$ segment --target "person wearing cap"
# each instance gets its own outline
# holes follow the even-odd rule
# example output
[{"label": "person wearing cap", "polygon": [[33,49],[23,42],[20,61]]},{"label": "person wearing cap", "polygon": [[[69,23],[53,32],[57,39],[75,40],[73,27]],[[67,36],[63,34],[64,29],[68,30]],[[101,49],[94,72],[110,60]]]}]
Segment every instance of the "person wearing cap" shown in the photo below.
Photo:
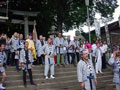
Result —
[{"label": "person wearing cap", "polygon": [[0,83],[0,89],[5,89],[5,87],[3,87],[3,83],[4,83],[6,78],[6,74],[4,66],[5,62],[6,64],[7,58],[6,54],[4,50],[5,49],[5,45],[3,44],[1,44],[0,47],[0,72],[2,75],[2,81]]},{"label": "person wearing cap", "polygon": [[32,39],[32,36],[31,33],[26,41],[28,42],[28,50],[29,48],[32,52],[32,55],[35,60],[37,59],[35,47],[34,42]]},{"label": "person wearing cap", "polygon": [[79,82],[82,89],[85,90],[96,90],[97,80],[96,79],[96,75],[93,65],[92,60],[89,59],[88,54],[86,50],[83,50],[81,53],[81,58],[77,65],[77,72],[78,82]]},{"label": "person wearing cap", "polygon": [[54,67],[55,61],[54,63],[55,50],[55,46],[51,43],[51,39],[49,38],[47,42],[48,43],[44,45],[43,48],[44,53],[45,57],[45,64],[44,73],[45,79],[48,79],[48,74],[50,68],[50,78],[54,79],[55,78],[54,75]]}]

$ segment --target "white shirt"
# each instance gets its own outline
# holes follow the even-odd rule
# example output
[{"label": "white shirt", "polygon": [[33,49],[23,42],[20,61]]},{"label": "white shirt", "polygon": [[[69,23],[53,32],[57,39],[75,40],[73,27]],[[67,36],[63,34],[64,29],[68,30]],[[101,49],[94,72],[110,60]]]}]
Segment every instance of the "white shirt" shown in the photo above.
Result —
[{"label": "white shirt", "polygon": [[99,48],[98,51],[98,58],[101,58],[101,53]]},{"label": "white shirt", "polygon": [[102,46],[100,47],[100,48],[103,54],[104,52],[105,54],[106,50],[104,46]]},{"label": "white shirt", "polygon": [[96,50],[97,47],[95,43],[94,45],[93,43],[92,48],[93,51]]},{"label": "white shirt", "polygon": [[105,50],[106,53],[108,48],[107,44],[104,44],[103,46]]}]

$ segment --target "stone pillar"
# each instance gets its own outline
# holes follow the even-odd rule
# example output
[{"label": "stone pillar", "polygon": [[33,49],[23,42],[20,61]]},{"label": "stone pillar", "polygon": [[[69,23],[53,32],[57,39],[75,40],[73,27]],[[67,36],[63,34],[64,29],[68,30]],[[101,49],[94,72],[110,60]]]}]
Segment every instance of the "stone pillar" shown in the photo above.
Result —
[{"label": "stone pillar", "polygon": [[28,21],[28,17],[24,17],[24,32],[25,38],[29,33],[29,28]]}]

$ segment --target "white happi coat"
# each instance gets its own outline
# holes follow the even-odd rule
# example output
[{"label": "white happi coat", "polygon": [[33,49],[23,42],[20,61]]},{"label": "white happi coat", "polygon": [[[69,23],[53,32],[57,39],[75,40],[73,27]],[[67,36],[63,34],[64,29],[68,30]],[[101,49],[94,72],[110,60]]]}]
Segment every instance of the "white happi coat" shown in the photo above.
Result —
[{"label": "white happi coat", "polygon": [[60,37],[56,37],[54,42],[56,49],[57,54],[60,54],[58,53],[63,54],[64,52],[63,47],[60,47],[60,52],[58,47],[56,46],[58,45],[64,45],[64,41],[63,37],[59,38]]},{"label": "white happi coat", "polygon": [[40,57],[43,53],[44,55],[43,48],[43,47],[40,40],[37,40],[36,44],[37,56]]},{"label": "white happi coat", "polygon": [[73,44],[75,48],[75,52],[78,52],[79,54],[79,50],[78,50],[80,47],[79,42],[77,40],[73,40]]},{"label": "white happi coat", "polygon": [[[119,67],[120,63],[120,57],[119,60],[114,59],[113,56],[109,59],[108,64],[110,64],[113,68],[114,74],[113,81],[114,83],[119,84],[120,84],[120,74],[119,70],[120,66]],[[119,61],[119,65],[117,64]],[[118,62],[117,63],[117,61],[118,61]]]},{"label": "white happi coat", "polygon": [[[28,67],[26,64],[27,61],[25,57],[26,56],[25,53],[25,49],[22,49],[20,52],[20,63],[24,63],[25,64],[24,67],[22,67],[23,70],[27,69],[31,69],[32,68],[30,63],[29,65],[28,63]],[[28,50],[28,58],[31,63],[33,63],[34,59],[33,61],[33,57],[31,51],[32,50]]]},{"label": "white happi coat", "polygon": [[[99,61],[97,60],[100,59],[101,59],[103,55],[102,50],[97,48],[96,47],[96,51],[95,49],[92,55],[94,56],[92,57],[96,57],[97,55],[98,58],[95,58],[95,62]],[[100,56],[98,51],[98,49],[100,52]]]},{"label": "white happi coat", "polygon": [[[69,44],[67,39],[64,44],[65,44],[66,49],[67,53],[73,53],[74,52],[73,48],[72,44],[73,46],[73,43],[71,39]],[[70,47],[67,46],[72,46]]]},{"label": "white happi coat", "polygon": [[93,55],[97,47],[95,43],[93,44],[92,45],[92,55]]},{"label": "white happi coat", "polygon": [[[82,60],[81,59],[78,63],[77,68],[77,72],[78,82],[84,82],[85,84],[85,89],[87,90],[91,90],[90,85],[89,79],[86,77],[90,75],[90,73],[91,73],[89,68],[88,67],[87,63],[86,63]],[[88,64],[90,64],[92,69],[92,74],[94,77],[95,79],[96,77],[96,76],[94,68],[91,60],[88,60]],[[95,83],[93,78],[92,80],[92,84],[93,90],[97,90],[96,89]]]},{"label": "white happi coat", "polygon": [[18,40],[18,49],[17,47],[18,51],[17,49],[18,53],[19,54],[15,54],[15,59],[20,59],[20,52],[23,48],[24,50],[24,40]]},{"label": "white happi coat", "polygon": [[0,72],[5,72],[5,70],[3,66],[4,63],[6,63],[7,59],[6,53],[3,51],[4,52],[0,52],[0,61],[1,67],[0,68]]},{"label": "white happi coat", "polygon": [[14,37],[13,35],[12,37],[8,42],[11,46],[11,52],[13,52],[19,48],[19,39]]},{"label": "white happi coat", "polygon": [[45,64],[49,65],[50,64],[54,64],[54,60],[55,50],[55,46],[53,45],[50,46],[47,44],[46,43],[43,47],[44,54],[48,54],[45,56]]}]

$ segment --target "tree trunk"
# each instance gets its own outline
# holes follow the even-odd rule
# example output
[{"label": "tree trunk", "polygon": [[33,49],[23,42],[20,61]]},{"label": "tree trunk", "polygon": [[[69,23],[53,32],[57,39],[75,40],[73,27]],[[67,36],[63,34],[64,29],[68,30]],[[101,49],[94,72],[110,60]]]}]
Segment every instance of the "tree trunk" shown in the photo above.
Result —
[{"label": "tree trunk", "polygon": [[63,8],[62,4],[62,0],[57,0],[57,31],[61,32],[62,34],[62,25],[63,21],[62,14]]}]

